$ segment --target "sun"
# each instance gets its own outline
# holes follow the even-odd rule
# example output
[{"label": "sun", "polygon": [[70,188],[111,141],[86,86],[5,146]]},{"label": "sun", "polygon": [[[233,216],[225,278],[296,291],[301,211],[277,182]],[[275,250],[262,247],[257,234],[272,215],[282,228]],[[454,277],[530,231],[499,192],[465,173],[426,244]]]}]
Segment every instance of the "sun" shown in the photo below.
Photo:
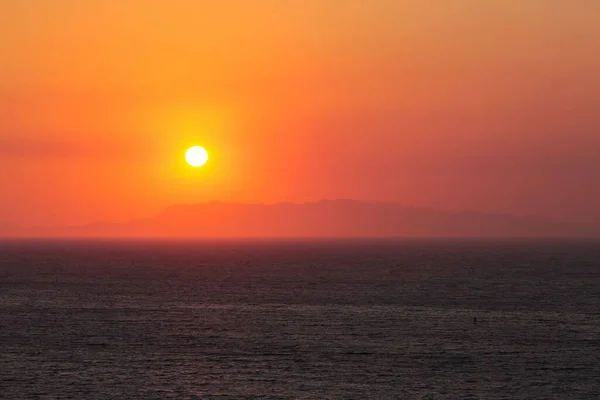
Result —
[{"label": "sun", "polygon": [[194,167],[200,167],[204,165],[208,162],[209,156],[207,151],[203,147],[199,146],[193,146],[187,150],[186,156],[186,160],[188,164]]}]

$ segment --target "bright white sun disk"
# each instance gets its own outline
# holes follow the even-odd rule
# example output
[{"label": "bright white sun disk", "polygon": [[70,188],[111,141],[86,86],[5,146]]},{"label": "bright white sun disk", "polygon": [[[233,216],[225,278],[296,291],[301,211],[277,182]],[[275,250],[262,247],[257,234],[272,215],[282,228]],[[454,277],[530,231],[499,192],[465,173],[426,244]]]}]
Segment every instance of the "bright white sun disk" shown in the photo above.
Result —
[{"label": "bright white sun disk", "polygon": [[194,167],[198,167],[202,166],[206,164],[209,158],[208,153],[203,147],[197,146],[193,146],[187,151],[186,156],[186,160],[190,165]]}]

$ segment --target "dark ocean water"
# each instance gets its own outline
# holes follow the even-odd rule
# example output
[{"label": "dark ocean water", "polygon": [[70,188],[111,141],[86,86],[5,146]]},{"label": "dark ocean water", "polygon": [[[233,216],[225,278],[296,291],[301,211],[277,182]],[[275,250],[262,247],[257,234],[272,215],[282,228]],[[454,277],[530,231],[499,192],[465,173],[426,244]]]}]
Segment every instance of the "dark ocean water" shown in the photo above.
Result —
[{"label": "dark ocean water", "polygon": [[0,241],[0,398],[7,399],[404,399],[600,399],[600,242],[368,241],[126,241],[120,242],[98,241]]}]

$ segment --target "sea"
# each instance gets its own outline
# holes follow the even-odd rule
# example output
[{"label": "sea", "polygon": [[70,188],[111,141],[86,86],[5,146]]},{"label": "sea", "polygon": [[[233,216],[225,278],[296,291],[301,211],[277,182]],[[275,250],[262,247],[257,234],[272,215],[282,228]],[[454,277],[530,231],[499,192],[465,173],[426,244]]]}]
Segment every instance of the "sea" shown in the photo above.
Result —
[{"label": "sea", "polygon": [[31,240],[0,240],[0,399],[457,399],[600,399],[600,242],[579,240],[332,240],[157,240]]}]

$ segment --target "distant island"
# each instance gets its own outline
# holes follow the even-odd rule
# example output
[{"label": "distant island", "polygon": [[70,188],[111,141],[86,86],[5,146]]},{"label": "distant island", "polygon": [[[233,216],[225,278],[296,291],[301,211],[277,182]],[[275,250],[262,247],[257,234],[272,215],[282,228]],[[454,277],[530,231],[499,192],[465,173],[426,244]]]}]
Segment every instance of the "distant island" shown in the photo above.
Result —
[{"label": "distant island", "polygon": [[343,200],[325,200],[317,202],[297,204],[283,203],[269,205],[214,202],[198,204],[172,206],[153,218],[115,223],[105,222],[76,226],[37,227],[27,229],[8,224],[0,224],[0,236],[5,237],[194,237],[202,238],[235,237],[452,237],[574,237],[597,236],[597,232],[574,224],[559,222],[543,218],[473,212],[450,212],[390,203]]}]

